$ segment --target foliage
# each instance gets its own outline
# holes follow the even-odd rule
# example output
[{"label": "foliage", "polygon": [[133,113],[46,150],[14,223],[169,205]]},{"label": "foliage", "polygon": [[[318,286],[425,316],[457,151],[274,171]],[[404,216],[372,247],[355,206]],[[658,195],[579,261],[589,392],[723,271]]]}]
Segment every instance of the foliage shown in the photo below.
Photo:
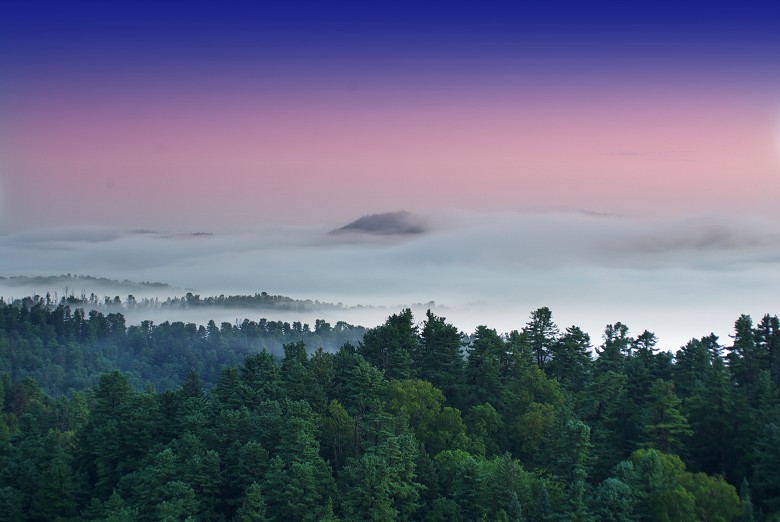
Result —
[{"label": "foliage", "polygon": [[[548,308],[537,309],[522,329],[504,336],[482,325],[469,337],[430,311],[418,326],[407,309],[358,338],[346,336],[338,351],[326,351],[318,341],[338,339],[338,329],[318,320],[314,331],[267,322],[198,326],[175,323],[126,325],[121,314],[73,309],[32,298],[19,304],[0,304],[0,520],[201,520],[205,521],[308,520],[692,521],[770,520],[780,516],[780,400],[780,323],[768,315],[755,325],[748,315],[737,319],[733,344],[727,351],[713,335],[691,340],[673,356],[656,348],[658,340],[648,330],[633,338],[623,323],[608,324],[594,360],[588,335],[574,325],[560,333]],[[200,306],[192,295],[187,306]]]}]

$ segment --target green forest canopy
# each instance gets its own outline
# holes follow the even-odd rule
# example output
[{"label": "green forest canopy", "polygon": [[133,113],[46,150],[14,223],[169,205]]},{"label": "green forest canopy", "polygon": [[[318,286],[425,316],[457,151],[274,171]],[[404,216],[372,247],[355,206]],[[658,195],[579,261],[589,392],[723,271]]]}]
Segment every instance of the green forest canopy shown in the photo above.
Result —
[{"label": "green forest canopy", "polygon": [[181,323],[126,325],[123,315],[48,305],[40,299],[12,304],[0,302],[0,520],[546,520],[685,521],[773,520],[780,517],[780,324],[776,316],[765,316],[756,324],[746,315],[737,318],[731,346],[724,347],[714,335],[693,339],[674,354],[658,351],[651,331],[634,336],[622,322],[608,325],[598,346],[576,325],[560,330],[547,307],[533,311],[523,329],[502,335],[484,325],[467,337],[430,310],[420,323],[405,309],[371,330],[319,321],[313,329],[268,321],[197,325]]}]

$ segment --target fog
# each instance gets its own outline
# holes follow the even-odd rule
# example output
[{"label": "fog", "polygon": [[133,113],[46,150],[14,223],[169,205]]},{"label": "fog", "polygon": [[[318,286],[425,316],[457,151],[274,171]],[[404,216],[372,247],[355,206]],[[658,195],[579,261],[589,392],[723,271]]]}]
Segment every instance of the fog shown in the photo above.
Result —
[{"label": "fog", "polygon": [[[344,309],[297,312],[228,309],[166,310],[155,314],[154,320],[227,321],[265,318],[313,323],[315,318],[372,326],[400,308],[418,303],[415,316],[422,321],[426,302],[435,301],[435,310],[468,334],[480,323],[504,332],[523,327],[531,310],[548,305],[559,328],[576,324],[589,332],[596,345],[606,324],[622,320],[636,335],[646,328],[659,336],[659,348],[675,350],[690,338],[716,332],[727,345],[734,320],[743,312],[755,316],[778,312],[777,288],[780,281],[780,226],[767,220],[700,216],[653,219],[570,211],[520,211],[488,213],[451,212],[413,218],[426,228],[414,234],[358,230],[345,234],[327,234],[345,223],[325,223],[320,227],[259,228],[253,232],[208,234],[203,231],[128,230],[95,226],[37,230],[0,236],[0,276],[79,274],[122,280],[164,282],[172,287],[84,285],[69,292],[114,296],[158,297],[181,296],[189,290],[204,296],[265,293],[344,304]],[[0,279],[0,294],[6,298],[66,291],[63,287],[47,288]],[[143,319],[136,313],[128,315],[131,322]]]}]

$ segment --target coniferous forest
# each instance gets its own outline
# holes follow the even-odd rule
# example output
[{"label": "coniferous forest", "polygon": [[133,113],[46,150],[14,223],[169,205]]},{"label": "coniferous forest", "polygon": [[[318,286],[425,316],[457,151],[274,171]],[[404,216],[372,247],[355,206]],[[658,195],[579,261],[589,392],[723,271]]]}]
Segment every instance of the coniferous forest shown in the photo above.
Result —
[{"label": "coniferous forest", "polygon": [[126,325],[122,314],[86,310],[29,299],[0,304],[0,520],[174,521],[403,520],[458,521],[759,521],[780,519],[780,323],[776,316],[736,318],[732,338],[695,337],[674,353],[658,350],[652,332],[635,333],[619,322],[606,326],[601,339],[592,339],[578,327],[559,328],[548,308],[535,309],[522,327],[506,335],[482,325],[468,335],[429,311],[422,319],[403,309],[372,329],[318,321],[314,327],[270,321],[197,325],[181,323]]}]

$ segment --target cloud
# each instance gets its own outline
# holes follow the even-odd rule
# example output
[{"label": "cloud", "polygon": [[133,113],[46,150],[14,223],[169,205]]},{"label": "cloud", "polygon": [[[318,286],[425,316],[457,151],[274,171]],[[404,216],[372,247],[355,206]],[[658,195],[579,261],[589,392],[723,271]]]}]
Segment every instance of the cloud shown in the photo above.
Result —
[{"label": "cloud", "polygon": [[[669,348],[676,348],[690,337],[704,335],[713,330],[725,337],[739,313],[777,313],[774,289],[780,284],[780,227],[767,221],[707,216],[661,219],[647,219],[562,211],[477,213],[453,212],[424,217],[427,232],[400,240],[367,234],[371,241],[333,241],[326,227],[267,228],[248,233],[200,235],[88,227],[38,231],[0,237],[0,275],[86,274],[123,280],[165,282],[180,288],[192,288],[204,295],[247,294],[264,291],[304,299],[387,306],[370,317],[377,322],[398,307],[432,300],[447,307],[444,314],[466,332],[483,323],[503,331],[522,327],[531,309],[550,305],[560,325],[582,325],[597,342],[605,324],[622,320],[637,330],[654,330]],[[348,316],[339,318],[356,323]]]}]

